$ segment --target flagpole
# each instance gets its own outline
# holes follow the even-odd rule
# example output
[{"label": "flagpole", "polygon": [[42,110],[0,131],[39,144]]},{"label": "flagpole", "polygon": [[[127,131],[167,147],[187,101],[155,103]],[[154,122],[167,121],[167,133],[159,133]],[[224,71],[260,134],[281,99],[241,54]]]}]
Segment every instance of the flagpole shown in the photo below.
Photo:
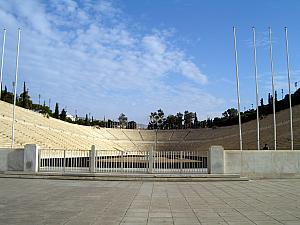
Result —
[{"label": "flagpole", "polygon": [[258,73],[257,66],[256,49],[256,36],[255,27],[252,27],[253,35],[253,47],[254,59],[255,73],[256,91],[256,101],[257,119],[257,150],[260,150],[260,132],[259,115],[259,108],[258,89]]},{"label": "flagpole", "polygon": [[290,65],[288,45],[288,30],[286,26],[285,29],[285,35],[286,53],[287,68],[288,76],[288,83],[289,95],[289,99],[290,117],[290,125],[291,143],[291,150],[294,150],[294,145],[293,125],[293,119],[292,108],[291,93],[290,76]]},{"label": "flagpole", "polygon": [[276,123],[276,117],[275,100],[275,87],[274,89],[275,83],[275,78],[273,60],[272,43],[272,34],[271,27],[269,27],[269,42],[270,60],[271,65],[272,81],[272,95],[273,113],[273,117],[274,135],[274,150],[277,150],[277,144]]},{"label": "flagpole", "polygon": [[242,137],[241,119],[240,110],[240,88],[238,70],[238,59],[237,54],[236,37],[236,30],[234,26],[233,28],[234,42],[235,60],[236,75],[237,93],[238,110],[239,128],[239,138],[240,148],[241,152],[243,150]]},{"label": "flagpole", "polygon": [[20,44],[21,30],[22,29],[18,28],[18,42],[17,47],[16,64],[15,78],[14,87],[14,96],[13,113],[12,130],[12,139],[11,148],[15,147],[14,146],[15,130],[15,109],[16,103],[17,81],[18,75],[19,59],[19,52]]},{"label": "flagpole", "polygon": [[1,101],[2,89],[2,85],[3,73],[4,57],[5,49],[6,33],[6,29],[4,28],[3,38],[2,53],[1,62],[0,77],[0,99]]}]

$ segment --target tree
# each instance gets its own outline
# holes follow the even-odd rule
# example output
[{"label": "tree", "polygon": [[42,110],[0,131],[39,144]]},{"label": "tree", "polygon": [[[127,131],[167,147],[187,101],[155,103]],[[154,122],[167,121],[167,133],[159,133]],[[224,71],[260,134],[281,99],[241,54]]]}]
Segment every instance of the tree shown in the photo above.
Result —
[{"label": "tree", "polygon": [[264,102],[262,97],[260,100],[260,112],[263,116],[264,114]]},{"label": "tree", "polygon": [[64,108],[63,108],[60,115],[60,119],[64,121],[66,120],[66,112]]},{"label": "tree", "polygon": [[128,118],[126,117],[124,113],[121,113],[118,118],[121,128],[125,128],[127,123]]},{"label": "tree", "polygon": [[112,128],[112,120],[108,119],[107,122],[107,126],[106,127],[108,128]]},{"label": "tree", "polygon": [[176,115],[176,119],[177,127],[178,129],[182,129],[183,115],[182,113],[178,112]]},{"label": "tree", "polygon": [[7,88],[6,85],[2,95],[1,96],[2,100],[9,103],[13,104],[13,93],[7,91]]},{"label": "tree", "polygon": [[20,96],[22,99],[22,107],[25,108],[26,108],[26,84],[24,81],[23,90],[23,94],[20,95],[22,96]]},{"label": "tree", "polygon": [[57,102],[55,106],[54,118],[57,118],[58,120],[59,116],[59,107]]},{"label": "tree", "polygon": [[177,120],[176,116],[172,115],[169,115],[166,119],[166,128],[169,129],[175,129],[177,125],[176,122]]},{"label": "tree", "polygon": [[7,95],[8,91],[7,90],[7,86],[5,84],[5,88],[4,91],[3,96]]},{"label": "tree", "polygon": [[46,105],[42,107],[39,112],[47,116],[51,116],[51,111],[49,107],[50,106],[46,106]]},{"label": "tree", "polygon": [[199,124],[196,112],[194,114],[194,128],[197,128],[195,129],[199,128],[199,126],[198,122]]},{"label": "tree", "polygon": [[190,128],[192,127],[192,123],[194,118],[194,113],[187,111],[185,111],[184,114],[184,122],[185,128]]},{"label": "tree", "polygon": [[148,129],[162,129],[164,128],[164,124],[166,120],[165,116],[164,118],[164,113],[162,109],[158,109],[160,110],[157,110],[157,112],[151,112],[150,117],[150,121],[148,127]]},{"label": "tree", "polygon": [[211,128],[213,125],[213,120],[209,118],[207,120],[207,127]]},{"label": "tree", "polygon": [[264,102],[262,97],[260,101],[261,107],[265,106],[264,105]]},{"label": "tree", "polygon": [[137,123],[134,121],[129,121],[128,123],[128,127],[125,128],[132,129],[136,129],[137,127]]},{"label": "tree", "polygon": [[31,102],[30,97],[28,93],[28,89],[26,89],[26,84],[24,81],[23,89],[23,93],[21,93],[18,104],[20,106],[27,109],[32,109],[32,100]]},{"label": "tree", "polygon": [[223,113],[222,114],[223,117],[231,119],[237,117],[238,115],[238,110],[233,108],[229,108],[231,109],[228,109]]},{"label": "tree", "polygon": [[88,113],[87,115],[86,113],[85,121],[85,125],[89,125]]}]

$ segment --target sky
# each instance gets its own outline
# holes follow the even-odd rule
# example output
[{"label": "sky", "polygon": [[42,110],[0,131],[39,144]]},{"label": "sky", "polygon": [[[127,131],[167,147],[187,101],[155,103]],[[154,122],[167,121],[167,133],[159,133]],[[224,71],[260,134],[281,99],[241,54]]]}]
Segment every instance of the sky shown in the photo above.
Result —
[{"label": "sky", "polygon": [[[12,0],[0,0],[0,28],[7,28],[3,75],[3,83],[11,90],[15,72],[17,36],[17,28],[21,28],[21,38],[19,64],[18,93],[21,93],[25,80],[33,101],[38,102],[38,95],[47,104],[51,98],[51,109],[57,101],[60,109],[64,108],[73,115],[76,109],[79,117],[89,113],[95,118],[100,119],[106,118],[117,119],[120,113],[124,113],[128,118],[147,125],[150,112],[162,108],[166,115],[186,111],[197,112],[198,118],[203,119],[220,115],[228,108],[237,108],[234,52],[232,27],[236,27],[242,110],[255,107],[255,85],[252,40],[252,27],[255,26],[257,37],[257,54],[259,85],[259,97],[267,100],[268,92],[271,92],[271,75],[268,40],[268,27],[272,27],[273,41],[273,52],[275,76],[275,87],[278,92],[278,98],[281,99],[281,88],[285,95],[288,91],[286,55],[285,50],[284,27],[288,27],[292,90],[295,90],[294,82],[300,81],[300,13],[300,1],[294,0],[254,0],[244,1],[232,0],[222,1],[212,0],[208,1],[196,0],[106,0],[94,1],[56,0],[48,1],[28,0],[24,1]],[[0,32],[0,42],[2,46],[2,32]]]}]

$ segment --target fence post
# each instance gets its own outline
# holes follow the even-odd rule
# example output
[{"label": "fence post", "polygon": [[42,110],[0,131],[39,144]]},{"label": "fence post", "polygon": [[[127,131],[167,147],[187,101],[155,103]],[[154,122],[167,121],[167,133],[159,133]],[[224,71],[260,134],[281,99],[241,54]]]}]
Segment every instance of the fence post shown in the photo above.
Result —
[{"label": "fence post", "polygon": [[182,173],[183,165],[183,151],[180,151],[180,173]]},{"label": "fence post", "polygon": [[39,147],[35,144],[26,144],[24,148],[24,171],[31,172],[35,172],[35,173],[39,171],[39,151]]},{"label": "fence post", "polygon": [[121,172],[124,172],[124,155],[122,150],[121,155]]},{"label": "fence post", "polygon": [[66,168],[66,150],[64,150],[63,155],[64,159],[63,160],[63,172],[65,172]]},{"label": "fence post", "polygon": [[38,171],[40,171],[41,165],[41,153],[39,149],[37,155],[38,153]]},{"label": "fence post", "polygon": [[95,161],[96,156],[96,152],[95,145],[93,145],[91,146],[90,157],[90,171],[91,173],[95,173],[96,159]]},{"label": "fence post", "polygon": [[149,153],[149,167],[148,165],[149,169],[148,173],[149,171],[149,173],[153,173],[153,165],[154,157],[153,150],[154,150],[152,146]]}]

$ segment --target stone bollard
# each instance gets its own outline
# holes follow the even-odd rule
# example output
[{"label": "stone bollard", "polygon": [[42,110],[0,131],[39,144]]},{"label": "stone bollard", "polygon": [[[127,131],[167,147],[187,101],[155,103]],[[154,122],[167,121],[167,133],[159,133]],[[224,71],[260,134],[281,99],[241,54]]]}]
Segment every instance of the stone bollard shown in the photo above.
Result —
[{"label": "stone bollard", "polygon": [[95,145],[93,145],[91,146],[90,159],[90,171],[91,173],[95,173],[96,163],[96,159],[95,161],[96,157],[96,152]]},{"label": "stone bollard", "polygon": [[35,144],[26,144],[24,148],[24,171],[27,172],[38,172],[39,168],[39,147]]},{"label": "stone bollard", "polygon": [[209,150],[208,165],[208,173],[213,174],[224,174],[224,148],[221,146],[211,146]]}]

